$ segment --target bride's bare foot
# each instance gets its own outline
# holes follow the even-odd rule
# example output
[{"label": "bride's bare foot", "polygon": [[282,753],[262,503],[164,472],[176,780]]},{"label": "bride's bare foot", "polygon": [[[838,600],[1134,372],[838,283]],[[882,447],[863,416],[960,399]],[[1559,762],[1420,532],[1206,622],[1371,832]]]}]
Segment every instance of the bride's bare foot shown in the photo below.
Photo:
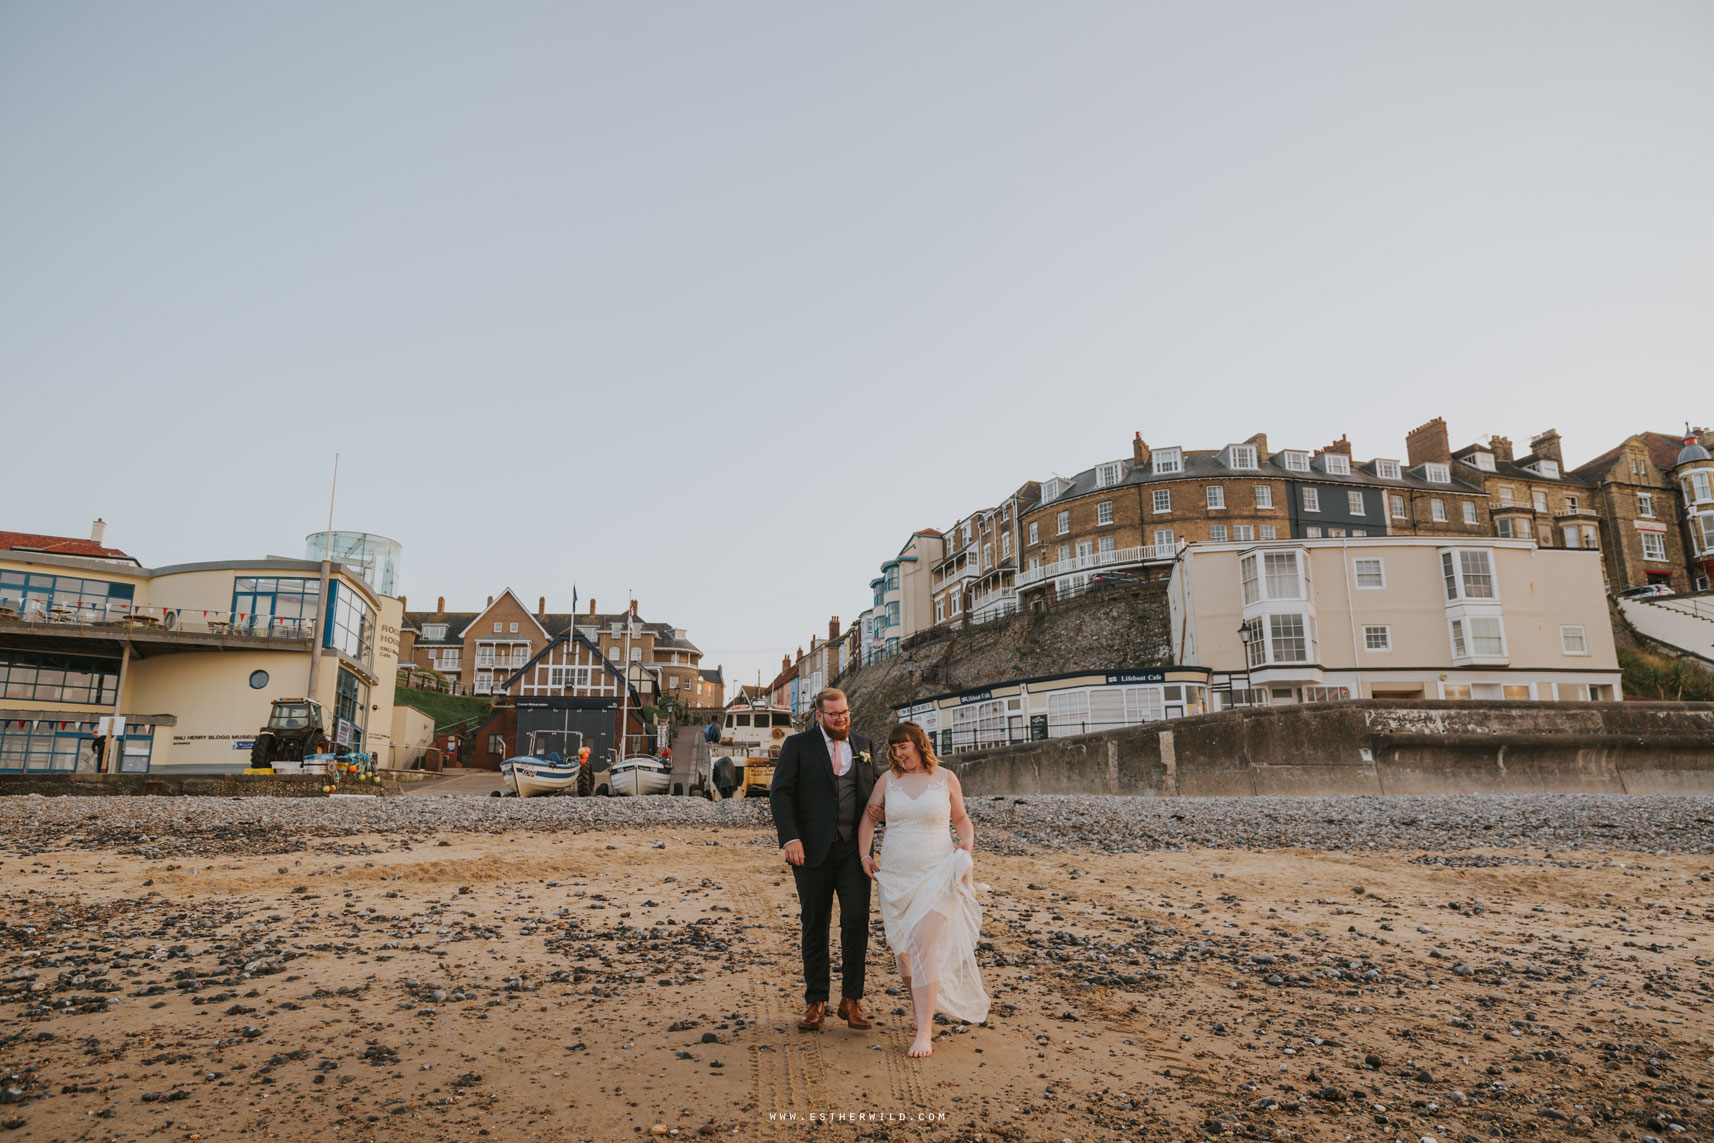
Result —
[{"label": "bride's bare foot", "polygon": [[912,1058],[926,1058],[932,1054],[932,1035],[926,1036],[919,1034],[913,1042],[908,1052],[908,1056]]}]

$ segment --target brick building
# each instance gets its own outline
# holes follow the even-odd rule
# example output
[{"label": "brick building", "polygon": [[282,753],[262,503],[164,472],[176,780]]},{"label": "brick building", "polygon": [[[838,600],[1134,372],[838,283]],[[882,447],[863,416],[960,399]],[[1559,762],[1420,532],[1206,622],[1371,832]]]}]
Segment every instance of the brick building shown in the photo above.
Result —
[{"label": "brick building", "polygon": [[935,625],[959,626],[1009,614],[1017,609],[1016,579],[1023,548],[1022,515],[1040,501],[1041,485],[1033,481],[1025,483],[994,507],[982,509],[957,521],[945,537],[945,554],[930,570],[930,591]]}]

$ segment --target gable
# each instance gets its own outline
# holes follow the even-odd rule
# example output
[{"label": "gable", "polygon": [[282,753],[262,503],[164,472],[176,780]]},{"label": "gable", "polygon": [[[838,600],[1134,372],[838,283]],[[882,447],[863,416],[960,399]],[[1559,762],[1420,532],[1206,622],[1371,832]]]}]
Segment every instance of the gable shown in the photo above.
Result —
[{"label": "gable", "polygon": [[511,634],[509,625],[516,621],[519,625],[518,635],[522,636],[548,638],[548,634],[539,621],[508,587],[487,607],[459,632],[460,637],[482,638],[494,636],[493,623],[498,622],[502,623],[501,635]]}]

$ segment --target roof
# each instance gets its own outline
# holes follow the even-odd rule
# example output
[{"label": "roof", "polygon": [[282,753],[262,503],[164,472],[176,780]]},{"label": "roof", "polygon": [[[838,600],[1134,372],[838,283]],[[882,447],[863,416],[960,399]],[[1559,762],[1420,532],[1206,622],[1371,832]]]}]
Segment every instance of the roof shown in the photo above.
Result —
[{"label": "roof", "polygon": [[718,667],[714,669],[705,669],[699,670],[699,676],[702,681],[724,686],[723,672],[722,668]]},{"label": "roof", "polygon": [[[630,613],[546,613],[532,612],[531,616],[547,633],[550,638],[562,635],[573,626],[605,632],[615,623],[623,623]],[[459,642],[469,625],[487,611],[481,612],[407,612],[404,619],[407,627],[420,631],[424,623],[446,623],[449,628],[447,642]],[[638,619],[637,634],[647,633],[654,636],[657,650],[686,651],[700,656],[701,650],[687,640],[677,638],[675,629],[670,624],[650,622]]]},{"label": "roof", "polygon": [[17,550],[97,559],[125,561],[135,564],[140,562],[119,549],[106,547],[90,539],[6,531],[0,531],[0,550]]},{"label": "roof", "polygon": [[1652,463],[1661,471],[1668,472],[1677,466],[1679,452],[1684,446],[1684,435],[1642,432],[1573,470],[1588,480],[1598,480],[1619,458],[1632,438],[1642,443]]},{"label": "roof", "polygon": [[1592,482],[1578,470],[1567,470],[1563,464],[1559,465],[1560,477],[1548,476],[1528,468],[1527,464],[1538,459],[1548,459],[1532,453],[1513,461],[1507,461],[1495,456],[1492,470],[1482,469],[1472,464],[1465,463],[1466,458],[1480,452],[1492,453],[1492,449],[1486,445],[1476,444],[1452,452],[1453,460],[1476,472],[1527,482],[1533,481],[1587,487]]},{"label": "roof", "polygon": [[[404,618],[405,628],[418,632],[418,643],[461,643],[464,630],[481,614],[477,612],[406,612]],[[444,624],[448,627],[447,635],[444,640],[428,640],[421,637],[423,626]]]}]

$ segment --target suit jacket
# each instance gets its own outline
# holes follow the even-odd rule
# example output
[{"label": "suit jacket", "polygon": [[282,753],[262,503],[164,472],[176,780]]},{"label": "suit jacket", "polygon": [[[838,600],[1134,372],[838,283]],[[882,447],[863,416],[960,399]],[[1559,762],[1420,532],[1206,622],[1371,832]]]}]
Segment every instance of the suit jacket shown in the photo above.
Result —
[{"label": "suit jacket", "polygon": [[[782,747],[770,786],[770,804],[781,847],[796,839],[804,844],[806,867],[819,866],[825,859],[837,833],[838,791],[830,757],[820,724],[815,722],[808,730],[788,737]],[[856,775],[859,819],[880,775],[876,760],[864,764],[858,756],[872,749],[868,738],[852,733],[849,740]]]}]

